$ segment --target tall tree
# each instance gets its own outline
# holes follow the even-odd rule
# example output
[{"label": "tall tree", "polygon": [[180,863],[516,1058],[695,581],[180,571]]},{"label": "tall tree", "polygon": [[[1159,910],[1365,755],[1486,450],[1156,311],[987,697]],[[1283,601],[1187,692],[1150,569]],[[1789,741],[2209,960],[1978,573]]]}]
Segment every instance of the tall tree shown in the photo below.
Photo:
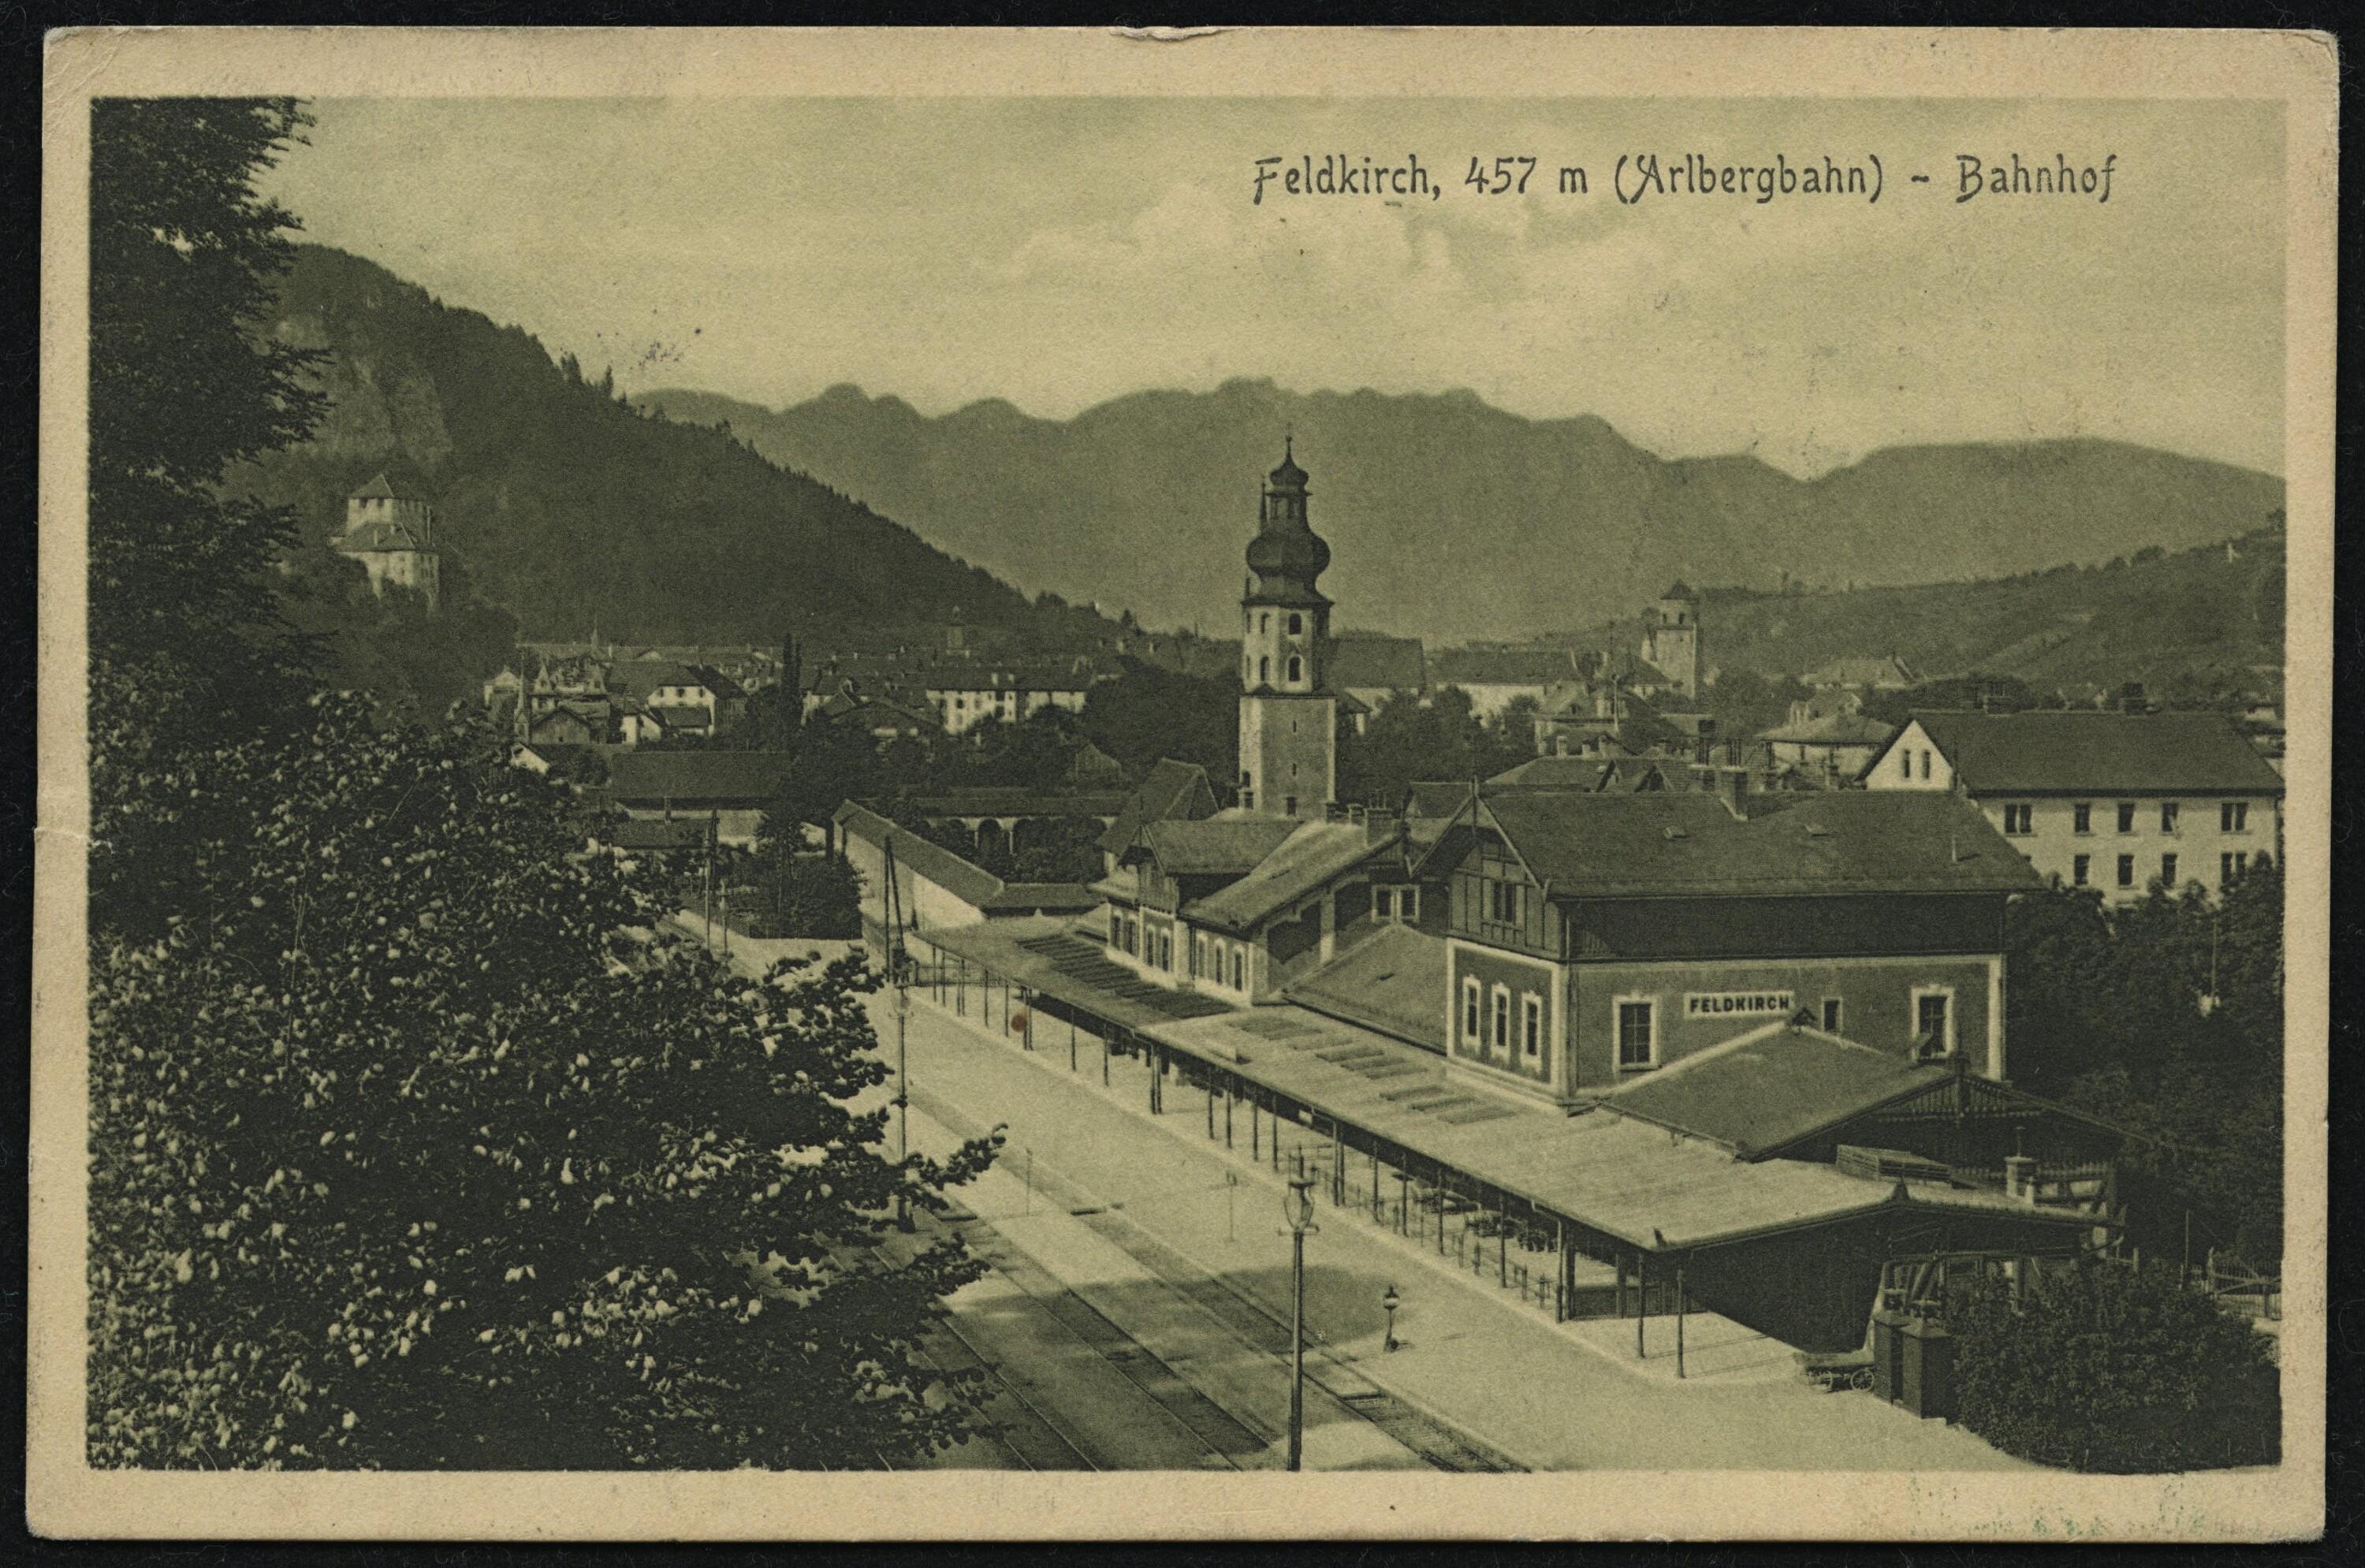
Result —
[{"label": "tall tree", "polygon": [[357,698],[319,698],[296,732],[220,749],[192,767],[182,791],[227,801],[227,826],[196,849],[204,882],[161,940],[102,945],[92,961],[89,1454],[97,1466],[485,1468],[868,1467],[926,1453],[963,1430],[965,1407],[913,1354],[950,1293],[979,1271],[953,1236],[893,1266],[875,1259],[900,1190],[928,1208],[991,1158],[981,1142],[940,1163],[882,1155],[885,1108],[855,1108],[886,1076],[861,998],[879,983],[857,958],[757,982],[729,972],[696,943],[646,931],[659,905],[613,862],[576,857],[558,787],[505,766],[482,731],[385,731]]},{"label": "tall tree", "polygon": [[257,333],[292,253],[293,215],[257,194],[254,179],[312,123],[293,99],[99,99],[93,106],[90,282],[90,633],[95,653],[124,664],[167,653],[217,676],[277,622],[267,570],[295,535],[289,514],[221,489],[224,469],[300,440],[324,406],[301,377],[315,355]]},{"label": "tall tree", "polygon": [[93,850],[90,861],[93,924],[152,935],[186,892],[194,869],[179,848],[198,803],[187,802],[171,824],[141,808],[156,791],[174,790],[192,750],[290,697],[297,653],[277,622],[269,569],[294,535],[289,515],[221,488],[225,468],[299,439],[321,406],[300,381],[308,355],[254,332],[289,252],[290,214],[257,195],[252,179],[310,123],[291,99],[99,99],[92,108],[89,449],[89,635]]}]

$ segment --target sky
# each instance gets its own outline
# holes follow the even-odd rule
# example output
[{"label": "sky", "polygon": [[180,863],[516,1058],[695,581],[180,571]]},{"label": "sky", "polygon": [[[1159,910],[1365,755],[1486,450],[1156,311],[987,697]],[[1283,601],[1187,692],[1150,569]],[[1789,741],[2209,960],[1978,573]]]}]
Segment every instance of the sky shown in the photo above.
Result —
[{"label": "sky", "polygon": [[[1232,377],[1266,377],[1292,390],[1469,391],[1533,419],[1594,414],[1662,457],[1749,453],[1808,476],[1895,443],[2081,436],[2115,438],[2282,473],[2284,190],[2281,106],[2217,101],[2051,104],[1924,100],[663,99],[317,100],[317,125],[263,184],[302,219],[307,238],[364,254],[444,299],[522,327],[633,390],[689,386],[779,407],[847,382],[937,414],[990,397],[1052,419],[1147,387],[1207,390]],[[1610,195],[1618,159],[1647,154],[1726,165],[1882,164],[1881,199],[1653,194],[1629,207]],[[1398,168],[1416,156],[1440,196],[1253,196],[1256,159],[1332,153]],[[2113,166],[2109,198],[1988,195],[1960,203],[1959,153],[1990,168],[2018,152],[2027,165]],[[1473,157],[1535,156],[1526,194],[1480,195],[1464,184]],[[1583,166],[1589,195],[1558,195],[1561,166]]]}]

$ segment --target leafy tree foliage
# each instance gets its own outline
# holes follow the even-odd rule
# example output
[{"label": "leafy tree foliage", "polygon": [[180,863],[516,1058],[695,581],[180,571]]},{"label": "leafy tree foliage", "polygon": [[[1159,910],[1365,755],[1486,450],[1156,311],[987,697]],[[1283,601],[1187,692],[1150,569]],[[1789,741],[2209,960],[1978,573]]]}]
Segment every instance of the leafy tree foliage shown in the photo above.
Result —
[{"label": "leafy tree foliage", "polygon": [[1231,682],[1182,674],[1145,661],[1125,658],[1116,678],[1100,682],[1088,692],[1082,716],[1082,732],[1095,745],[1124,766],[1129,776],[1139,778],[1162,756],[1199,764],[1220,784],[1238,778],[1238,690]]},{"label": "leafy tree foliage", "polygon": [[869,1258],[900,1189],[931,1207],[991,1156],[972,1144],[947,1165],[881,1159],[884,1112],[849,1104],[884,1077],[861,998],[877,981],[857,958],[761,983],[728,973],[694,944],[659,935],[633,941],[653,902],[605,857],[577,857],[552,785],[504,766],[482,732],[381,730],[357,699],[319,699],[301,730],[217,748],[146,784],[155,814],[195,829],[197,884],[163,937],[93,945],[90,1454],[97,1465],[479,1467],[847,1466],[924,1452],[958,1432],[964,1413],[911,1358],[917,1340],[977,1265],[950,1239],[892,1269]]},{"label": "leafy tree foliage", "polygon": [[1426,703],[1409,693],[1395,693],[1381,702],[1360,736],[1342,723],[1339,756],[1339,790],[1341,801],[1399,806],[1414,782],[1481,780],[1534,757],[1532,705],[1523,711],[1516,701],[1491,721],[1478,717],[1466,692],[1451,685],[1433,693]]},{"label": "leafy tree foliage", "polygon": [[323,403],[299,378],[316,357],[263,333],[277,279],[294,254],[286,234],[297,220],[255,192],[253,174],[298,140],[310,121],[292,99],[99,99],[92,108],[89,493],[93,649],[122,667],[170,651],[217,679],[247,670],[278,623],[267,566],[295,536],[288,513],[221,490],[225,468],[297,441],[309,430]]},{"label": "leafy tree foliage", "polygon": [[2014,901],[2007,930],[2012,980],[2007,1003],[2014,1079],[2025,1086],[2127,1124],[2157,1139],[2154,1149],[2133,1156],[2129,1173],[2149,1188],[2132,1206],[2146,1252],[2178,1252],[2185,1211],[2197,1219],[2196,1255],[2207,1243],[2233,1248],[2252,1264],[2272,1268],[2281,1257],[2282,876],[2277,863],[2261,857],[2213,902],[2193,887],[2174,894],[2158,887],[2143,902],[2107,913],[2095,890],[2058,888]]},{"label": "leafy tree foliage", "polygon": [[2100,1260],[2042,1273],[2019,1303],[2001,1282],[1985,1286],[1949,1319],[1956,1335],[1960,1421],[2007,1452],[2051,1465],[2110,1473],[2157,1473],[2275,1462],[2280,1448],[2280,1402],[2266,1338],[2158,1266],[2138,1270]]}]

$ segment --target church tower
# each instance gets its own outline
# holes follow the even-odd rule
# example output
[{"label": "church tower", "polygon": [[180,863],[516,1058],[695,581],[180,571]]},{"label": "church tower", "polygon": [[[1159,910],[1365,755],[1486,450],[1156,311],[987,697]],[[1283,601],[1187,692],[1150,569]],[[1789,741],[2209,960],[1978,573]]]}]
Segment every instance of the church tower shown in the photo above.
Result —
[{"label": "church tower", "polygon": [[1694,591],[1680,580],[1668,588],[1647,616],[1641,656],[1670,678],[1685,699],[1699,697],[1701,666],[1699,601]]},{"label": "church tower", "polygon": [[1330,602],[1318,591],[1316,581],[1330,562],[1330,549],[1307,523],[1307,477],[1286,445],[1283,462],[1270,474],[1263,492],[1259,530],[1247,547],[1249,573],[1243,594],[1243,657],[1239,722],[1240,805],[1260,814],[1323,821],[1336,794],[1336,701],[1325,680]]}]

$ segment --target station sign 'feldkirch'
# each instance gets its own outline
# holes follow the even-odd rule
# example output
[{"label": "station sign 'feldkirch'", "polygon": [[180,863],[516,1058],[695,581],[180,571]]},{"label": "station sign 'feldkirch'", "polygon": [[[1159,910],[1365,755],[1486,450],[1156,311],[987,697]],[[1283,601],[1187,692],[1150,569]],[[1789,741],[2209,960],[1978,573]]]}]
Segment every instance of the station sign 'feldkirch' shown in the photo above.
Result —
[{"label": "station sign 'feldkirch'", "polygon": [[1687,1017],[1716,1017],[1763,1014],[1788,1014],[1794,1009],[1794,992],[1785,991],[1742,991],[1686,994],[1685,1014]]}]

